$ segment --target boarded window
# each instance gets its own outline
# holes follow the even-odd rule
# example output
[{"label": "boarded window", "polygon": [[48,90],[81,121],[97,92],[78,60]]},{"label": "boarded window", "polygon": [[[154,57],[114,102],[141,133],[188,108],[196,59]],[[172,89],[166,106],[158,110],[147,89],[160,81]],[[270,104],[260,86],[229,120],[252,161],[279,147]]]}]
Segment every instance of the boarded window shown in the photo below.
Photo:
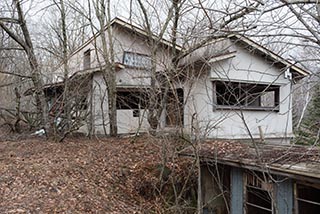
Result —
[{"label": "boarded window", "polygon": [[306,213],[309,214],[318,214],[320,210],[320,187],[315,187],[307,185],[299,184],[297,184],[296,187],[297,192],[296,199],[297,206],[298,212],[300,214]]},{"label": "boarded window", "polygon": [[279,92],[280,86],[269,85],[263,84],[259,84],[236,82],[218,81],[214,81],[213,84],[214,92],[213,96],[216,108],[228,109],[241,108],[245,109],[260,110],[279,110]]},{"label": "boarded window", "polygon": [[84,54],[83,69],[86,70],[84,69],[89,69],[91,66],[91,54],[90,49],[86,51],[85,50]]}]

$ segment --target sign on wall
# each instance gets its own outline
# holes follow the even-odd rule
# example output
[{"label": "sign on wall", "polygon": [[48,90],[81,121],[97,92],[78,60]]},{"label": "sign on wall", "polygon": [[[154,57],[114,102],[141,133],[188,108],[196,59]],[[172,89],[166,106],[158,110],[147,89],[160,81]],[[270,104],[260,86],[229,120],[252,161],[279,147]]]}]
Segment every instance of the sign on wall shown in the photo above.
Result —
[{"label": "sign on wall", "polygon": [[123,59],[123,64],[130,67],[142,69],[146,69],[151,68],[151,59],[149,56],[132,52],[124,52]]}]

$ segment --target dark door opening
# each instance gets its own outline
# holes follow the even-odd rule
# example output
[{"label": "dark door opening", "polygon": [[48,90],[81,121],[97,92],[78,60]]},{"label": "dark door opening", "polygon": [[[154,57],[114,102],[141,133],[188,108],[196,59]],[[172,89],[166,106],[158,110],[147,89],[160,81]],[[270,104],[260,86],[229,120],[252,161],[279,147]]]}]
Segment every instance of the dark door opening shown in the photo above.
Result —
[{"label": "dark door opening", "polygon": [[171,127],[182,127],[184,124],[184,118],[183,120],[184,114],[184,107],[183,109],[184,101],[184,96],[183,89],[179,88],[168,93],[166,109],[166,126]]}]

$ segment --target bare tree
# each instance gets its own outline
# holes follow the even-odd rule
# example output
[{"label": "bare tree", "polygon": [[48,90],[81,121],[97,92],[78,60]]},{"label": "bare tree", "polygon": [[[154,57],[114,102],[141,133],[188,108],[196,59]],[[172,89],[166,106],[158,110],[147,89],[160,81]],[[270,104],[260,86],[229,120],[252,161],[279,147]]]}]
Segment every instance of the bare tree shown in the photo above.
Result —
[{"label": "bare tree", "polygon": [[111,19],[111,11],[110,0],[107,0],[106,4],[102,0],[97,1],[96,10],[96,14],[99,21],[101,37],[102,41],[103,57],[106,64],[106,69],[104,73],[105,77],[105,81],[107,86],[108,96],[108,108],[110,124],[110,136],[116,136],[118,131],[117,130],[117,114],[116,101],[117,97],[116,88],[116,82],[115,77],[116,79],[115,63],[114,48],[111,27],[107,27],[107,36],[106,36],[104,28],[106,24],[105,20],[110,23]]},{"label": "bare tree", "polygon": [[[34,87],[35,87],[36,103],[38,113],[41,115],[41,125],[46,131],[49,137],[51,129],[50,127],[50,123],[48,115],[48,109],[44,93],[42,89],[43,81],[41,75],[41,69],[35,53],[32,40],[29,32],[21,5],[19,0],[13,0],[13,4],[16,9],[17,17],[16,19],[14,15],[12,18],[4,17],[0,21],[0,26],[10,37],[12,39],[23,49],[27,56],[30,68],[31,68],[31,77]],[[19,32],[15,32],[6,25],[5,20],[9,20],[9,23],[16,23],[19,27]]]}]

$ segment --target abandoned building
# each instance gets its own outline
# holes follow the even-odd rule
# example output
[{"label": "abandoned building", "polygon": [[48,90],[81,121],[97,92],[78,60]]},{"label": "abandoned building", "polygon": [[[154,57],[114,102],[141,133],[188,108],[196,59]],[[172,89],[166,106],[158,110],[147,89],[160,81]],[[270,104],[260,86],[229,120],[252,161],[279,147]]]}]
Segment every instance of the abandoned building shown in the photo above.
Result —
[{"label": "abandoned building", "polygon": [[[275,213],[280,214],[314,214],[319,213],[320,207],[320,201],[319,197],[320,189],[320,180],[319,149],[315,147],[294,146],[267,144],[246,144],[237,142],[225,141],[213,141],[202,144],[199,152],[202,162],[201,174],[203,210],[203,214],[224,214],[228,213],[237,214],[271,214]],[[194,155],[189,148],[181,153],[185,155]]]},{"label": "abandoned building", "polygon": [[[179,129],[188,135],[196,128],[202,137],[220,139],[260,139],[262,134],[265,140],[284,144],[288,144],[293,135],[292,130],[292,116],[291,87],[294,82],[309,73],[247,38],[239,35],[231,35],[223,39],[218,39],[182,58],[179,62],[177,74],[170,81],[171,86],[157,128],[158,130],[169,131]],[[112,32],[113,50],[115,60],[117,99],[117,118],[118,134],[124,134],[149,131],[150,125],[148,121],[148,93],[151,87],[150,68],[153,60],[156,64],[156,71],[162,80],[167,81],[167,72],[171,66],[173,47],[169,41],[161,39],[156,54],[155,59],[151,59],[151,49],[146,41],[147,35],[145,31],[116,17],[105,29],[111,28]],[[70,57],[68,63],[70,81],[75,87],[80,96],[77,103],[81,106],[80,110],[88,114],[90,119],[83,120],[78,128],[81,132],[97,134],[109,134],[108,104],[107,89],[102,72],[105,64],[101,64],[101,39],[98,33],[75,51]],[[61,68],[51,74],[50,84],[44,87],[51,107],[56,110],[63,88],[63,72]],[[177,45],[174,49],[178,52],[184,51]],[[90,106],[84,103],[90,99]],[[87,81],[79,84],[79,79]]]},{"label": "abandoned building", "polygon": [[[207,214],[243,214],[255,214],[274,213],[283,214],[304,213],[313,214],[320,210],[320,173],[318,152],[316,148],[309,149],[290,145],[290,141],[294,137],[292,127],[292,84],[310,73],[288,61],[253,41],[241,35],[230,35],[225,38],[212,41],[205,46],[187,55],[179,61],[177,73],[170,81],[171,85],[157,128],[160,131],[174,131],[178,129],[189,135],[197,135],[198,139],[216,139],[201,145],[199,152],[202,164],[201,172],[203,212]],[[114,67],[116,71],[117,115],[118,134],[125,134],[149,131],[148,110],[149,99],[148,94],[151,87],[150,67],[156,63],[156,73],[161,80],[168,81],[167,71],[171,69],[173,49],[177,52],[184,52],[183,48],[177,46],[173,47],[169,41],[160,38],[155,58],[151,58],[152,50],[146,42],[148,35],[144,30],[128,22],[116,18],[105,28],[112,30],[113,51],[115,59]],[[70,80],[71,90],[78,95],[76,105],[78,114],[84,116],[78,131],[94,134],[109,134],[107,89],[102,72],[105,68],[105,64],[101,64],[101,39],[98,33],[75,51],[69,59]],[[63,72],[59,69],[51,75],[50,83],[44,87],[52,113],[61,107],[61,95],[63,91]],[[181,154],[194,156],[193,151],[184,150]],[[158,83],[159,91],[161,97],[161,83]],[[33,94],[32,89],[25,94]]]}]

